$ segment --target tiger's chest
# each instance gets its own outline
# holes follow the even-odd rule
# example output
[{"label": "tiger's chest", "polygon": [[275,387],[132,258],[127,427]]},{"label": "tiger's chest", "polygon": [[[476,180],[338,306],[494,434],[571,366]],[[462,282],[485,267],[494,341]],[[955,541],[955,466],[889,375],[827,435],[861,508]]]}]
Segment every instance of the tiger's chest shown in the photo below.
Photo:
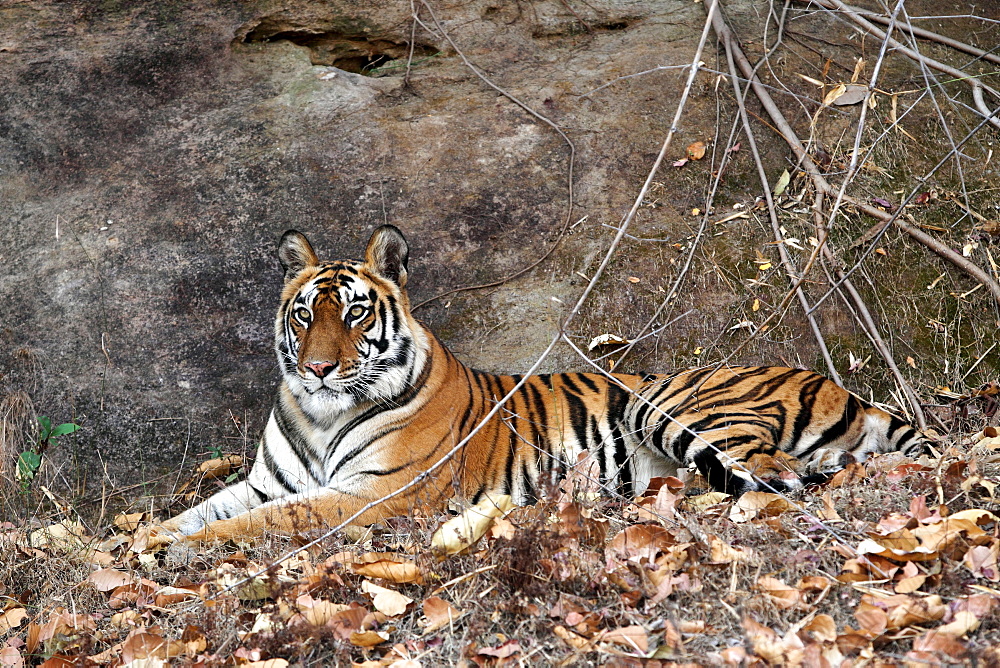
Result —
[{"label": "tiger's chest", "polygon": [[272,474],[292,493],[324,488],[350,493],[363,491],[370,476],[377,475],[389,465],[392,447],[397,447],[395,433],[388,421],[378,417],[362,420],[350,415],[337,416],[323,425],[287,415],[277,407],[270,417],[262,446],[263,460]]}]

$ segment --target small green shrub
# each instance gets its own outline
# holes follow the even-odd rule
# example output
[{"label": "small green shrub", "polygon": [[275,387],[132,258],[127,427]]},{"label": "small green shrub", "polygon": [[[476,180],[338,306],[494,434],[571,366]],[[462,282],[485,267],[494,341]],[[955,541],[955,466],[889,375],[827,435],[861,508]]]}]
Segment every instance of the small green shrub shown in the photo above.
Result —
[{"label": "small green shrub", "polygon": [[63,423],[53,427],[49,418],[45,416],[39,416],[37,420],[40,427],[40,432],[35,444],[31,448],[20,453],[17,462],[16,476],[23,494],[28,492],[32,481],[41,465],[42,456],[49,447],[57,443],[56,438],[75,432],[81,428],[76,423]]}]

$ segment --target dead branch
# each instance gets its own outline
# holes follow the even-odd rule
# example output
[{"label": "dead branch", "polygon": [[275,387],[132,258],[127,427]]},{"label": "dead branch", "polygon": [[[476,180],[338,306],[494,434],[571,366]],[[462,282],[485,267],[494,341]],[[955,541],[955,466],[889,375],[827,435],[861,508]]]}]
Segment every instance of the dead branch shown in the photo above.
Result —
[{"label": "dead branch", "polygon": [[[741,70],[751,82],[754,92],[781,135],[792,149],[803,168],[811,177],[817,188],[830,195],[835,195],[837,191],[825,178],[818,167],[768,93],[766,88],[753,73],[753,69],[739,45],[733,41],[734,55]],[[996,302],[1000,305],[1000,284],[987,274],[981,267],[917,229],[901,220],[899,215],[902,205],[894,215],[851,199],[851,203],[867,214],[895,225],[921,243],[989,289]],[[727,39],[732,40],[731,30],[719,16],[716,28],[719,35],[728,35]],[[988,121],[984,121],[952,149],[952,155]],[[943,159],[920,181],[925,181],[941,167]]]},{"label": "dead branch", "polygon": [[[994,53],[983,50],[971,45],[928,30],[910,25],[898,28],[916,37],[938,43],[974,56],[980,59],[1000,65],[1000,56]],[[840,3],[844,9],[864,18],[885,25],[891,25],[891,19],[881,14],[853,6]],[[828,9],[839,9],[836,3],[831,0],[812,0],[812,4],[817,4]]]},{"label": "dead branch", "polygon": [[762,162],[745,107],[744,94],[740,87],[732,50],[729,40],[724,40],[731,81],[738,106],[745,135],[756,165],[760,181],[763,188],[772,230],[782,264],[805,314],[811,330],[826,363],[829,375],[839,387],[844,385],[834,364],[821,331],[816,321],[808,300],[801,286],[802,275],[797,270],[784,245],[771,188]]},{"label": "dead branch", "polygon": [[[759,83],[758,79],[746,56],[736,42],[732,33],[721,14],[716,13],[713,17],[713,26],[722,41],[727,45],[760,101],[786,140],[794,149],[819,190],[833,195],[835,191],[822,175],[794,132],[767,92]],[[921,429],[925,428],[926,423],[919,400],[899,370],[888,347],[882,339],[872,318],[860,295],[852,286],[847,288],[850,279],[845,275],[840,279],[865,324],[865,329],[877,350],[882,355],[898,383],[903,389],[911,406],[916,421]],[[824,234],[821,245],[824,253],[831,253],[825,243],[827,234]]]},{"label": "dead branch", "polygon": [[972,94],[977,111],[994,126],[1000,129],[1000,119],[996,118],[997,110],[991,111],[986,105],[983,95],[984,90],[990,93],[996,100],[1000,100],[1000,92],[984,84],[976,78],[956,68],[950,66],[911,49],[894,39],[885,32],[875,26],[858,13],[839,0],[825,0],[821,4],[825,7],[831,5],[836,9],[844,14],[860,27],[891,45],[898,51],[914,60],[932,68],[950,75],[970,85],[972,89]]}]

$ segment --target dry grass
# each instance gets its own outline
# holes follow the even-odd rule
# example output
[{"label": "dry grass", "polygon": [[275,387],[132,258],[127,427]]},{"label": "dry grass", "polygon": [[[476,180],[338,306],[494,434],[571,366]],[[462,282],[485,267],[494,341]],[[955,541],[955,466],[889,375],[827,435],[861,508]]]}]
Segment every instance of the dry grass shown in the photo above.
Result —
[{"label": "dry grass", "polygon": [[[907,559],[874,562],[898,566],[884,577],[844,578],[852,553],[890,517],[919,517],[920,501],[948,516],[973,508],[1000,513],[990,485],[1000,485],[1000,448],[990,440],[974,452],[968,440],[954,439],[945,456],[915,469],[896,457],[882,457],[823,488],[808,490],[784,505],[745,519],[735,515],[733,499],[701,507],[702,497],[681,495],[656,508],[662,519],[639,515],[636,504],[556,492],[548,500],[515,511],[467,554],[440,559],[427,548],[443,516],[403,519],[373,528],[357,543],[354,531],[331,536],[291,561],[280,558],[307,538],[269,535],[245,545],[179,547],[149,555],[131,530],[111,528],[94,537],[32,549],[22,531],[8,531],[0,554],[0,586],[7,611],[22,607],[28,612],[23,624],[1,636],[30,661],[59,660],[114,665],[145,652],[154,664],[169,651],[178,664],[237,665],[279,657],[296,664],[385,665],[408,658],[422,665],[604,664],[621,665],[712,664],[774,659],[748,619],[781,635],[827,615],[836,627],[835,640],[823,641],[800,630],[801,644],[859,660],[867,656],[990,663],[1000,640],[1000,616],[991,605],[956,647],[915,654],[931,630],[953,620],[954,611],[976,594],[1000,602],[996,571],[970,569],[965,557],[972,544],[956,543],[911,566],[927,579],[908,599],[939,599],[950,612],[941,620],[912,619],[895,628],[872,631],[861,614],[863,595],[900,596]],[[360,565],[381,559],[411,564],[421,578],[359,574]],[[405,609],[387,617],[380,602],[364,592],[368,581],[412,599]],[[303,612],[316,603],[361,610],[352,623],[331,618],[305,620]],[[426,634],[430,597],[440,597],[455,609],[454,619]],[[143,584],[114,589],[87,580],[99,568],[110,569]],[[272,564],[266,587],[226,591],[223,586]],[[986,399],[968,403],[965,420],[984,426],[997,406]],[[775,580],[794,590],[792,606],[763,592]],[[625,535],[644,535],[661,531],[651,550],[621,541]],[[999,546],[995,516],[975,544]],[[367,648],[358,627],[384,632],[386,640]],[[195,594],[182,600],[163,598],[166,586],[187,587]],[[642,638],[638,649],[614,635]],[[64,613],[74,614],[78,629],[66,625]],[[639,504],[648,509],[655,494]]]}]

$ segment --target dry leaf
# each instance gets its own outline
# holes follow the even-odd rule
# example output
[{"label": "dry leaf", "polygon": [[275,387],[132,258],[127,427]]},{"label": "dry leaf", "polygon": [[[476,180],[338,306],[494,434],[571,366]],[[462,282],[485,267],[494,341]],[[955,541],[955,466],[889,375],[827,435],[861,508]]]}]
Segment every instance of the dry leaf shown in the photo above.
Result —
[{"label": "dry leaf", "polygon": [[101,569],[88,576],[87,581],[93,584],[98,591],[107,592],[121,586],[132,584],[136,581],[131,575],[114,569]]},{"label": "dry leaf", "polygon": [[197,467],[197,471],[202,474],[205,478],[214,479],[227,476],[233,471],[239,468],[243,463],[243,459],[240,455],[230,454],[222,457],[210,459],[203,462]]},{"label": "dry leaf", "polygon": [[730,513],[730,520],[739,523],[749,521],[754,519],[774,516],[790,510],[792,507],[789,501],[780,495],[767,492],[747,492],[737,499]]},{"label": "dry leaf", "polygon": [[443,523],[433,535],[431,541],[432,548],[438,553],[450,555],[465,551],[477,542],[487,531],[496,517],[503,516],[514,507],[511,497],[507,494],[494,497],[487,497],[457,516]]},{"label": "dry leaf", "polygon": [[606,642],[610,642],[627,647],[643,654],[648,653],[648,636],[644,628],[640,626],[635,625],[606,631],[593,638],[594,641]]},{"label": "dry leaf", "polygon": [[[329,622],[337,617],[337,614],[351,609],[348,605],[336,603],[321,599],[315,599],[307,593],[296,598],[295,603],[305,622],[313,626],[324,626]],[[260,623],[264,624],[263,619]]]},{"label": "dry leaf", "polygon": [[422,584],[424,580],[421,570],[412,560],[387,553],[367,553],[357,557],[350,567],[354,573],[362,576],[378,578],[396,583],[413,583]]},{"label": "dry leaf", "polygon": [[28,616],[27,610],[22,607],[13,607],[0,614],[0,634],[6,633],[18,627]]},{"label": "dry leaf", "polygon": [[[906,594],[911,593],[920,589],[926,581],[928,576],[923,574],[907,577],[906,577],[896,583],[894,589],[897,594]],[[914,562],[908,562],[912,564]]]},{"label": "dry leaf", "polygon": [[391,589],[379,586],[365,579],[361,585],[362,592],[369,594],[372,598],[373,605],[379,611],[389,617],[394,617],[403,614],[408,606],[414,600]]},{"label": "dry leaf", "polygon": [[966,611],[955,612],[953,621],[949,623],[936,628],[938,634],[956,637],[960,637],[976,630],[979,626],[981,621],[972,611]]},{"label": "dry leaf", "polygon": [[822,496],[822,500],[823,508],[818,512],[818,516],[823,520],[827,522],[841,522],[843,521],[836,509],[829,491],[825,491]]},{"label": "dry leaf", "polygon": [[853,84],[857,82],[862,72],[864,71],[865,61],[863,58],[858,58],[856,62],[854,70],[851,79],[851,83]]},{"label": "dry leaf", "polygon": [[170,654],[169,650],[171,649],[169,641],[160,635],[136,630],[131,632],[122,645],[121,656],[123,662],[128,663],[139,660],[154,659],[164,660],[171,656],[179,656],[181,652]]},{"label": "dry leaf", "polygon": [[784,637],[780,637],[774,630],[760,624],[746,616],[743,620],[743,625],[755,653],[766,661],[773,665],[803,665],[804,645],[797,635],[790,632]]},{"label": "dry leaf", "polygon": [[477,653],[484,656],[490,656],[499,659],[505,659],[520,653],[522,649],[516,640],[508,640],[495,647],[484,647],[479,649]]},{"label": "dry leaf", "polygon": [[776,198],[783,194],[789,183],[791,177],[787,169],[784,169],[777,182],[773,190],[773,196]]},{"label": "dry leaf", "polygon": [[590,342],[588,346],[588,351],[592,351],[597,348],[603,346],[620,346],[630,344],[629,340],[613,334],[605,333],[594,337]]},{"label": "dry leaf", "polygon": [[8,645],[0,649],[0,665],[4,668],[24,668],[24,660],[20,652],[17,648]]},{"label": "dry leaf", "polygon": [[186,588],[170,586],[164,586],[155,591],[154,596],[154,602],[156,606],[163,607],[180,602],[193,597],[195,598],[200,597],[196,587],[190,588]]},{"label": "dry leaf", "polygon": [[695,512],[702,512],[714,505],[722,503],[732,498],[731,495],[721,492],[713,491],[685,499],[684,504],[686,507]]},{"label": "dry leaf", "polygon": [[825,614],[818,614],[801,629],[810,634],[814,639],[824,642],[834,642],[837,638],[837,627],[833,618]]},{"label": "dry leaf", "polygon": [[449,625],[462,614],[460,611],[438,596],[431,596],[424,600],[422,605],[425,618],[425,625],[424,634],[427,634]]},{"label": "dry leaf", "polygon": [[678,631],[685,634],[696,634],[705,633],[709,626],[702,620],[686,620],[679,622],[677,627]]},{"label": "dry leaf", "polygon": [[385,632],[369,630],[368,631],[356,632],[351,633],[349,637],[349,641],[356,646],[361,647],[373,647],[389,640],[389,634]]},{"label": "dry leaf", "polygon": [[759,578],[754,588],[766,594],[771,601],[780,609],[788,609],[797,606],[800,598],[800,591],[794,587],[788,585],[779,579],[769,576]]},{"label": "dry leaf", "polygon": [[826,93],[822,102],[823,106],[828,106],[834,103],[842,96],[846,93],[847,89],[846,85],[842,83],[839,83]]},{"label": "dry leaf", "polygon": [[698,141],[688,145],[686,152],[688,158],[692,160],[699,160],[703,158],[706,152],[706,146],[704,142]]},{"label": "dry leaf", "polygon": [[138,528],[141,522],[148,520],[146,513],[142,512],[128,514],[124,513],[118,514],[114,519],[115,526],[120,530],[129,532],[134,531]]},{"label": "dry leaf", "polygon": [[870,639],[881,635],[888,629],[888,621],[886,611],[866,603],[862,603],[854,612],[854,616],[860,626],[859,631],[863,631]]},{"label": "dry leaf", "polygon": [[664,484],[658,490],[655,497],[646,496],[636,502],[639,509],[637,515],[638,521],[670,521],[675,516],[676,508],[682,497],[673,493],[668,485]]},{"label": "dry leaf", "polygon": [[571,631],[560,625],[555,625],[553,629],[554,634],[563,640],[573,648],[582,651],[593,651],[596,649],[589,640]]},{"label": "dry leaf", "polygon": [[947,634],[941,634],[935,629],[914,640],[913,645],[913,651],[907,654],[907,658],[913,659],[917,665],[940,665],[940,655],[943,654],[952,659],[958,660],[964,657],[967,652],[965,645]]},{"label": "dry leaf", "polygon": [[80,523],[66,520],[31,532],[29,536],[29,546],[38,549],[56,549],[68,551],[78,550],[84,548],[84,543],[81,539],[84,535],[84,528]]},{"label": "dry leaf", "polygon": [[503,538],[507,540],[512,540],[515,535],[515,527],[513,523],[504,518],[495,518],[493,524],[489,530],[489,537],[493,539]]},{"label": "dry leaf", "polygon": [[990,545],[979,545],[971,547],[963,557],[963,564],[977,577],[983,577],[993,582],[1000,582],[1000,570],[998,570],[998,555],[1000,555],[1000,543],[994,539]]},{"label": "dry leaf", "polygon": [[838,106],[852,105],[862,102],[868,94],[868,90],[867,86],[856,84],[850,84],[845,86],[839,83],[836,88],[830,92],[827,97],[839,88],[844,88],[843,92],[839,94],[832,100],[828,103],[824,100],[827,105],[831,103]]},{"label": "dry leaf", "polygon": [[710,548],[710,560],[714,563],[725,563],[751,561],[754,557],[754,553],[752,549],[748,547],[733,547],[715,535],[709,535],[708,537]]}]

